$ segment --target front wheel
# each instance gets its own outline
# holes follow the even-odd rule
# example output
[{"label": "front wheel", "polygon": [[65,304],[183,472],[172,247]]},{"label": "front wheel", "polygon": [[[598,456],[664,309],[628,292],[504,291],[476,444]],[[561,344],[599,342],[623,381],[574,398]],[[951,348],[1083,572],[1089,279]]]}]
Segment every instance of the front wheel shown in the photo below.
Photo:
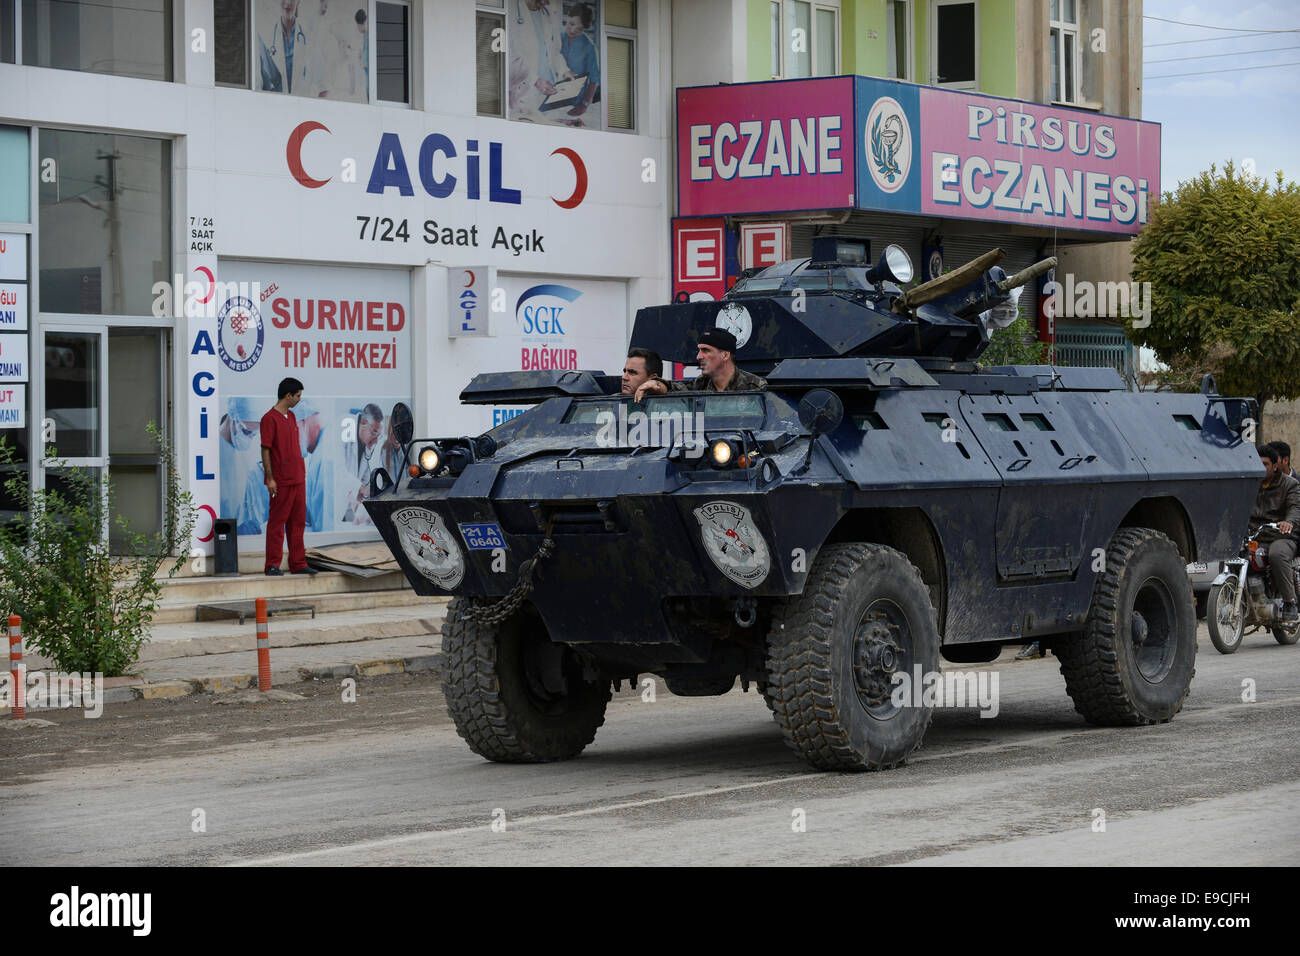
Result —
[{"label": "front wheel", "polygon": [[547,762],[575,757],[591,742],[603,721],[610,694],[609,679],[590,674],[567,646],[553,643],[539,615],[527,604],[501,623],[462,620],[462,611],[471,602],[458,596],[448,606],[442,642],[445,659],[442,687],[447,706],[457,730],[474,752],[492,761],[519,763]]},{"label": "front wheel", "polygon": [[1210,590],[1207,607],[1207,626],[1212,644],[1222,654],[1233,654],[1240,646],[1244,635],[1245,607],[1237,608],[1237,597],[1240,589],[1239,580],[1236,576],[1230,576],[1220,585]]},{"label": "front wheel", "polygon": [[788,746],[815,768],[830,770],[883,770],[900,764],[920,746],[934,711],[911,682],[938,673],[940,665],[936,616],[927,588],[916,568],[899,551],[877,544],[830,544],[820,550],[801,595],[787,598],[775,612],[767,641],[768,659],[765,693]]}]

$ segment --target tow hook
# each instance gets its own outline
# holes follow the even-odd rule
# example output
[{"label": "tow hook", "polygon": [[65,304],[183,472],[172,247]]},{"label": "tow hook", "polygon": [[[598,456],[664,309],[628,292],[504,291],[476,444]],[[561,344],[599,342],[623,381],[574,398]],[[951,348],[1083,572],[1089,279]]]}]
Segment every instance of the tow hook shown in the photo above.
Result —
[{"label": "tow hook", "polygon": [[753,627],[757,617],[757,599],[750,597],[737,598],[734,615],[734,619],[737,625],[743,628]]}]

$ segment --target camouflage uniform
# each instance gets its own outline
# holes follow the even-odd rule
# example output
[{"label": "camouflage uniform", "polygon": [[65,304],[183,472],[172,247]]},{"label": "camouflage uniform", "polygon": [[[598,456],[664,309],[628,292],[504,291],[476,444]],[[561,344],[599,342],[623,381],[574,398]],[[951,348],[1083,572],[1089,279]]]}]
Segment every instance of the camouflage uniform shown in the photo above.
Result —
[{"label": "camouflage uniform", "polygon": [[[768,388],[766,380],[758,376],[736,367],[734,375],[722,391],[753,390],[760,390]],[[708,375],[702,374],[690,381],[669,381],[663,380],[669,391],[697,391],[716,390],[711,379]]]}]

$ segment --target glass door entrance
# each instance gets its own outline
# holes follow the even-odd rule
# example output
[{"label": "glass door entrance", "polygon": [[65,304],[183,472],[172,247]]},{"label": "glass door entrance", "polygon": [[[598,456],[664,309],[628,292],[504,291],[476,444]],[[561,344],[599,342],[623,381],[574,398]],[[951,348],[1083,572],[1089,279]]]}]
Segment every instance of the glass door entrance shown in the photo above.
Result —
[{"label": "glass door entrance", "polygon": [[106,326],[67,328],[47,326],[43,330],[44,384],[44,418],[41,431],[45,488],[66,494],[71,490],[67,479],[69,468],[85,469],[98,476],[103,474],[107,464],[102,431],[107,398],[107,382],[104,372],[107,331]]},{"label": "glass door entrance", "polygon": [[[61,327],[46,325],[43,330],[44,376],[44,448],[53,450],[42,460],[45,487],[56,490],[66,489],[68,467],[82,468],[109,477],[112,487],[110,514],[127,517],[132,531],[151,536],[160,529],[163,497],[163,476],[157,448],[146,429],[150,421],[166,428],[165,380],[167,332],[163,329],[98,326]],[[127,542],[114,522],[108,529],[110,547],[119,554],[128,549]]]}]

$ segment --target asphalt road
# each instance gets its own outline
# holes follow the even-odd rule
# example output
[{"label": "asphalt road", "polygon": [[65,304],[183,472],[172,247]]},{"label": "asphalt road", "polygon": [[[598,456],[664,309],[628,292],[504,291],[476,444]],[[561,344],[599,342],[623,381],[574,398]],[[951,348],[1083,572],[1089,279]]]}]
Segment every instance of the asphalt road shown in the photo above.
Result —
[{"label": "asphalt road", "polygon": [[[1294,865],[1300,861],[1300,647],[1281,647],[1256,634],[1231,658],[1215,654],[1203,630],[1196,678],[1185,710],[1169,725],[1129,729],[1093,729],[1074,713],[1054,659],[1000,664],[1000,713],[984,720],[973,710],[939,710],[923,748],[903,769],[873,774],[813,773],[787,750],[759,695],[735,690],[721,698],[677,699],[659,687],[654,703],[625,692],[615,698],[594,744],[577,761],[539,766],[496,765],[474,756],[453,731],[431,674],[403,675],[360,681],[356,703],[345,703],[334,684],[299,685],[305,699],[284,703],[224,704],[211,697],[110,706],[97,721],[69,711],[53,714],[57,727],[0,733],[0,863],[37,865],[236,864],[877,864]],[[1255,702],[1242,702],[1243,680],[1254,681]]]}]

